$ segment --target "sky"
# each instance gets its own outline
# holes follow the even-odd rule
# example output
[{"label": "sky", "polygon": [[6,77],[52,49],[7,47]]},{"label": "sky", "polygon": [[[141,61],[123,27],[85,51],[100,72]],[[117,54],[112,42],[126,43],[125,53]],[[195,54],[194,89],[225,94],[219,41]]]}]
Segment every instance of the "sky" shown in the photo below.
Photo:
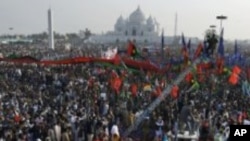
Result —
[{"label": "sky", "polygon": [[[178,24],[177,34],[185,33],[185,36],[203,38],[206,30],[209,29],[209,25],[216,25],[217,32],[219,32],[220,26],[220,21],[215,18],[219,15],[224,15],[229,18],[223,22],[224,32],[224,37],[231,40],[240,39],[250,39],[250,15],[249,17],[250,9],[250,0],[0,0],[0,35],[5,34],[24,34],[39,33],[47,31],[48,22],[47,21],[47,11],[50,7],[53,11],[54,17],[54,28],[56,32],[63,33],[79,32],[79,30],[83,30],[86,28],[90,29],[94,33],[100,33],[114,30],[114,25],[118,17],[121,15],[126,19],[139,5],[146,17],[150,16],[155,17],[160,24],[161,29],[164,29],[164,34],[170,36],[174,35],[174,25],[175,13],[178,13]],[[13,31],[8,29],[13,26]]]}]

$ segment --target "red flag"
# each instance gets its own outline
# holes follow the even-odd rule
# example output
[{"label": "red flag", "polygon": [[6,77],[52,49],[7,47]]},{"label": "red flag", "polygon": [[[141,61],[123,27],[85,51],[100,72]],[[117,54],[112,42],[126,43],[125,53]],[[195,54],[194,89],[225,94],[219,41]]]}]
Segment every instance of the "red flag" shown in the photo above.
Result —
[{"label": "red flag", "polygon": [[189,72],[185,77],[186,82],[190,83],[193,78],[193,77],[192,73]]},{"label": "red flag", "polygon": [[179,87],[176,85],[175,84],[172,88],[171,92],[171,96],[173,99],[177,99],[179,95]]},{"label": "red flag", "polygon": [[247,76],[247,79],[250,80],[250,68],[247,68],[246,72]]},{"label": "red flag", "polygon": [[224,59],[220,57],[219,56],[216,60],[217,69],[217,73],[220,74],[224,73],[223,72],[224,66]]},{"label": "red flag", "polygon": [[234,66],[232,70],[232,72],[237,74],[238,76],[241,72],[241,70],[238,66]]},{"label": "red flag", "polygon": [[161,95],[162,91],[159,85],[157,88],[156,86],[156,88],[153,94],[155,94],[153,95],[157,97]]},{"label": "red flag", "polygon": [[113,59],[113,63],[114,65],[118,65],[122,62],[121,61],[120,57],[117,53]]},{"label": "red flag", "polygon": [[136,84],[132,84],[131,87],[131,92],[133,97],[135,97],[137,94],[137,85]]},{"label": "red flag", "polygon": [[199,44],[195,52],[193,60],[194,59],[195,60],[196,59],[200,56],[203,50],[203,46],[202,43],[199,43]]},{"label": "red flag", "polygon": [[129,56],[133,56],[136,52],[136,48],[134,44],[134,42],[133,44],[130,40],[129,42],[127,52],[127,53]]},{"label": "red flag", "polygon": [[114,79],[112,87],[116,92],[118,94],[119,93],[122,82],[120,78],[118,77]]},{"label": "red flag", "polygon": [[22,120],[21,119],[20,115],[16,114],[14,117],[14,121],[17,123],[18,123]]},{"label": "red flag", "polygon": [[189,57],[188,52],[186,48],[183,48],[182,50],[182,54],[184,58],[184,62],[187,63],[188,63],[188,61]]}]

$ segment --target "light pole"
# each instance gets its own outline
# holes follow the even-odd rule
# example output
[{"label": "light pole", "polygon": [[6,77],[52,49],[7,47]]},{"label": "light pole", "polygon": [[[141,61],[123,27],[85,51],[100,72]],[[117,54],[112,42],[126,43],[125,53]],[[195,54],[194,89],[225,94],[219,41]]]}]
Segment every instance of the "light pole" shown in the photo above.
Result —
[{"label": "light pole", "polygon": [[15,29],[13,27],[9,27],[9,35],[11,36],[15,36],[11,34],[14,34],[11,32]]},{"label": "light pole", "polygon": [[219,16],[217,16],[216,19],[220,20],[220,32],[222,29],[222,24],[223,20],[226,20],[227,18],[227,16],[221,15]]},{"label": "light pole", "polygon": [[215,27],[216,29],[216,25],[210,25],[210,26],[212,33],[215,33],[216,32]]},{"label": "light pole", "polygon": [[12,32],[14,28],[13,27],[9,27],[9,32],[10,30],[9,36],[10,40],[9,38],[9,43],[12,47],[13,44],[12,44],[14,40],[14,35],[15,37],[14,33],[12,36]]}]

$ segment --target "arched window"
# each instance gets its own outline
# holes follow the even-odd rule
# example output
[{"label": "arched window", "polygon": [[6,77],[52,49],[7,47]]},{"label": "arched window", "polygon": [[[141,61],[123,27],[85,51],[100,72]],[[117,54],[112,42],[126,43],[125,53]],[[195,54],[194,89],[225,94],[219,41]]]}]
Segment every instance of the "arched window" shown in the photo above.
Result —
[{"label": "arched window", "polygon": [[141,33],[141,36],[145,35],[144,34],[143,30]]},{"label": "arched window", "polygon": [[136,36],[136,30],[137,29],[133,28],[132,33],[133,36]]},{"label": "arched window", "polygon": [[125,34],[126,37],[128,35],[128,31],[126,29]]},{"label": "arched window", "polygon": [[116,42],[117,43],[121,42],[120,41],[117,37]]}]

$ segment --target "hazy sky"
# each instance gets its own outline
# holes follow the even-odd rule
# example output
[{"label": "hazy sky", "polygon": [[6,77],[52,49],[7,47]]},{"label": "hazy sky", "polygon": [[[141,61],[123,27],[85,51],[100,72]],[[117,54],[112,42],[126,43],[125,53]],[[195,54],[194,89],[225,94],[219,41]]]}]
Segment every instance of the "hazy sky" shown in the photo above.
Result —
[{"label": "hazy sky", "polygon": [[[162,28],[164,28],[166,35],[174,35],[174,16],[177,11],[178,15],[178,34],[182,32],[187,36],[196,36],[202,38],[206,29],[212,24],[217,25],[217,30],[219,30],[220,21],[216,20],[216,16],[222,14],[228,16],[228,20],[224,21],[223,25],[225,29],[225,38],[230,39],[250,39],[250,0],[0,0],[0,34],[4,34],[8,33],[12,34],[17,33],[25,34],[42,32],[47,30],[47,11],[50,6],[54,12],[54,23],[55,31],[60,33],[77,32],[81,29],[89,28],[92,32],[97,33],[105,32],[113,29],[117,18],[121,15],[126,18],[136,9],[139,4],[146,17],[151,15],[156,18]],[[8,27],[13,27],[15,30],[10,31]]]}]

